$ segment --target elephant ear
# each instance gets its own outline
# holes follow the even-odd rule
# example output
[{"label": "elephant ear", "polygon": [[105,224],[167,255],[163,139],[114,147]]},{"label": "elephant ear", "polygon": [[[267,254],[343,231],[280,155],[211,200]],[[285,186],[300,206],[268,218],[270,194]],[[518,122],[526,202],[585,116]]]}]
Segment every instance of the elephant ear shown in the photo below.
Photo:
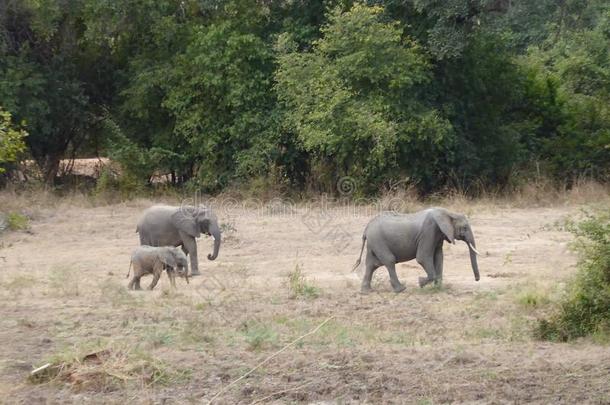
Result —
[{"label": "elephant ear", "polygon": [[198,223],[200,231],[202,231],[205,233],[209,233],[210,224],[212,219],[212,215],[211,210],[204,206],[200,206],[197,213],[196,218],[196,222]]},{"label": "elephant ear", "polygon": [[159,254],[159,259],[166,265],[170,267],[175,268],[177,267],[177,261],[175,255],[171,247],[166,249],[163,249]]},{"label": "elephant ear", "polygon": [[452,218],[448,213],[440,211],[432,211],[432,217],[440,229],[447,238],[449,242],[453,244],[455,239],[454,234],[455,232],[453,223]]},{"label": "elephant ear", "polygon": [[198,238],[200,235],[200,230],[193,213],[181,206],[178,210],[171,215],[171,220],[173,225],[178,229],[182,231],[195,238]]}]

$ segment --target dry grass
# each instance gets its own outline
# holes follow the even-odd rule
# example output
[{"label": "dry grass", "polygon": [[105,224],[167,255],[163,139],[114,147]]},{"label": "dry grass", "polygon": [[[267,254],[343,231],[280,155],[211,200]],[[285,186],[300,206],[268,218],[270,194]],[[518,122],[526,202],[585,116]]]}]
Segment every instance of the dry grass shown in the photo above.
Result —
[{"label": "dry grass", "polygon": [[[153,201],[145,199],[116,204],[95,204],[85,198],[0,193],[0,202],[16,198],[11,209],[19,212],[25,205],[39,211],[31,221],[32,234],[19,231],[4,234],[1,243],[0,302],[0,363],[0,395],[15,402],[35,403],[47,398],[64,403],[79,403],[86,397],[105,403],[130,402],[205,402],[263,360],[331,316],[335,317],[320,329],[221,394],[218,403],[251,403],[256,401],[290,403],[333,401],[348,403],[503,403],[512,401],[546,403],[604,403],[610,401],[609,349],[587,338],[575,345],[537,342],[530,333],[537,318],[545,314],[561,292],[561,283],[572,274],[576,258],[566,246],[572,237],[554,224],[582,209],[575,195],[543,207],[514,207],[521,202],[501,198],[473,201],[458,195],[434,203],[469,214],[482,256],[480,260],[481,282],[474,282],[465,245],[445,246],[445,281],[442,288],[416,288],[422,269],[413,261],[396,267],[408,290],[394,295],[384,268],[375,272],[373,295],[359,295],[359,278],[350,270],[360,250],[361,234],[371,214],[368,210],[347,211],[338,206],[328,208],[329,220],[323,228],[310,229],[303,221],[310,214],[304,206],[295,206],[295,213],[249,210],[218,213],[230,237],[222,247],[218,260],[206,261],[212,242],[207,237],[199,240],[201,275],[172,291],[165,276],[155,291],[127,291],[125,275],[131,250],[138,242],[133,228],[141,211]],[[577,198],[592,198],[594,204],[610,201],[605,191],[583,186]],[[344,248],[334,248],[326,230],[343,230],[351,237]],[[54,372],[29,382],[30,369],[51,362]],[[408,210],[424,207],[422,201],[410,200]],[[38,201],[27,205],[28,197]]]}]

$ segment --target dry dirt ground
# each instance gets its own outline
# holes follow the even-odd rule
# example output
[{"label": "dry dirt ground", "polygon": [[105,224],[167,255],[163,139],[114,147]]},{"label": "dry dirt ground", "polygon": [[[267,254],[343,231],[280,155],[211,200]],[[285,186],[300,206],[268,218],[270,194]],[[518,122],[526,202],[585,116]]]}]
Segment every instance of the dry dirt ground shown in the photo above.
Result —
[{"label": "dry dirt ground", "polygon": [[[551,208],[512,208],[496,204],[464,204],[454,209],[468,214],[482,255],[479,260],[481,282],[474,282],[465,243],[445,247],[445,283],[442,289],[417,287],[417,278],[425,273],[414,261],[396,267],[407,291],[393,294],[384,267],[375,272],[374,293],[361,296],[359,274],[350,272],[360,250],[362,230],[376,209],[285,207],[276,202],[261,208],[252,203],[243,210],[232,203],[218,208],[225,237],[218,260],[211,262],[206,259],[213,242],[208,238],[199,239],[201,277],[192,278],[190,285],[179,279],[177,291],[171,290],[166,275],[154,291],[126,291],[129,255],[138,242],[135,226],[140,212],[153,202],[141,200],[102,207],[86,202],[59,202],[48,208],[33,200],[24,209],[32,218],[30,231],[4,233],[0,243],[0,356],[0,403],[205,403],[295,403],[610,403],[610,348],[586,339],[570,344],[539,342],[530,335],[535,320],[549,312],[575,268],[576,258],[568,246],[572,237],[556,225],[567,217],[578,215],[582,206],[571,205]],[[27,378],[32,369],[50,362],[49,373],[34,381]],[[328,320],[321,328],[281,351],[284,347]],[[274,354],[272,358],[236,383],[231,383]]]}]

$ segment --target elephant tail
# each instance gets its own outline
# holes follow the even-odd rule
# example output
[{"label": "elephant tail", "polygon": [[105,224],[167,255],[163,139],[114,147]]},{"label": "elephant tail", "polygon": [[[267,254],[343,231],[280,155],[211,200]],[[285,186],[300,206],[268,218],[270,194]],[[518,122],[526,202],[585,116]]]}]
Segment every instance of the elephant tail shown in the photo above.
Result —
[{"label": "elephant tail", "polygon": [[361,259],[365,244],[366,240],[366,232],[365,232],[362,237],[362,244],[361,251],[359,257],[351,271],[354,272],[358,267],[361,263]]},{"label": "elephant tail", "polygon": [[128,278],[131,270],[132,264],[132,260],[130,260],[130,262],[128,272],[126,276],[126,278]]}]

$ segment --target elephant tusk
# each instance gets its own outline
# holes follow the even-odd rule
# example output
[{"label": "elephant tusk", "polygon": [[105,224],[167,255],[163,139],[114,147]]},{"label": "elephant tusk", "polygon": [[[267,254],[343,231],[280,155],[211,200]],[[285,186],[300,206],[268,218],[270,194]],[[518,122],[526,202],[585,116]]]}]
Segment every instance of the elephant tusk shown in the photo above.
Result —
[{"label": "elephant tusk", "polygon": [[477,255],[481,256],[481,254],[469,243],[467,243],[468,247],[474,251]]}]

